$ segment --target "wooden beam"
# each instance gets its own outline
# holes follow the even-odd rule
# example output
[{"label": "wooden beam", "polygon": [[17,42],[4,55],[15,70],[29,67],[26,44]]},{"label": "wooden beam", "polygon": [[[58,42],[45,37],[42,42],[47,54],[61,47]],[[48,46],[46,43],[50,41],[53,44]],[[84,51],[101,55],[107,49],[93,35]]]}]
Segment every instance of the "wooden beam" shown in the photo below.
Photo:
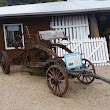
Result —
[{"label": "wooden beam", "polygon": [[90,13],[89,15],[89,19],[90,31],[90,35],[92,38],[97,37],[99,37],[99,31],[98,27],[97,20],[95,17],[95,13]]}]

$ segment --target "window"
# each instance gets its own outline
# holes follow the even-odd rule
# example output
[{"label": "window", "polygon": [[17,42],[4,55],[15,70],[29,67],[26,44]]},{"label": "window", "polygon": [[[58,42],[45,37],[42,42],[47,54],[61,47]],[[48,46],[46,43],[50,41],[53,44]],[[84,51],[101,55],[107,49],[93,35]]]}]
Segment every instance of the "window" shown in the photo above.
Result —
[{"label": "window", "polygon": [[6,49],[15,49],[14,44],[14,43],[16,40],[18,35],[22,36],[21,37],[22,44],[24,47],[24,36],[22,35],[23,31],[23,27],[22,24],[4,24],[3,26],[4,32],[5,46]]}]

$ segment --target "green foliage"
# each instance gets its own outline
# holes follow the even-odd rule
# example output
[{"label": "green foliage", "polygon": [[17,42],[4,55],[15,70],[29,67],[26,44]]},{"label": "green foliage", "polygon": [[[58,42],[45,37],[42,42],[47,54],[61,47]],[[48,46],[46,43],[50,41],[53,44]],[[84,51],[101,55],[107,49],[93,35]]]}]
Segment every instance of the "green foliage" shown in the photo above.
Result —
[{"label": "green foliage", "polygon": [[14,5],[27,4],[41,3],[49,2],[62,1],[64,0],[0,0],[0,6]]}]

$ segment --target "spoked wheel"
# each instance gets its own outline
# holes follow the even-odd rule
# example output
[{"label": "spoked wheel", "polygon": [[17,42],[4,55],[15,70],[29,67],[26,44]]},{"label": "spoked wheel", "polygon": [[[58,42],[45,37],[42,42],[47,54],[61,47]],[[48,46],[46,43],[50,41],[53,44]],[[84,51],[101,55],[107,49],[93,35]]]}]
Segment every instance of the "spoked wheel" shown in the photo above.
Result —
[{"label": "spoked wheel", "polygon": [[61,96],[65,94],[68,89],[68,78],[67,74],[64,70],[60,65],[54,65],[50,66],[46,72],[46,74],[47,84],[49,88],[52,92],[53,94],[60,97]]},{"label": "spoked wheel", "polygon": [[[85,76],[83,72],[82,74],[84,75],[81,75],[81,74],[77,76],[78,80],[82,83],[87,84],[89,84],[93,82],[95,78],[91,76]],[[85,69],[87,69],[90,70],[93,74],[97,74],[96,73],[94,66],[90,61],[86,59],[82,59],[83,67]]]},{"label": "spoked wheel", "polygon": [[9,74],[10,72],[10,63],[9,58],[6,52],[5,51],[1,51],[0,54],[0,65],[2,68],[2,69],[5,74]]}]

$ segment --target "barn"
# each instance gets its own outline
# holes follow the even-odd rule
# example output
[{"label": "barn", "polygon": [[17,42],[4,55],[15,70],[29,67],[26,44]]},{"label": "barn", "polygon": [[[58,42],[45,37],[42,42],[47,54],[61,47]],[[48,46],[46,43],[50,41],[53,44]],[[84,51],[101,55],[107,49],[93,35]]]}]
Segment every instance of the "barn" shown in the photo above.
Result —
[{"label": "barn", "polygon": [[[93,1],[77,1],[70,0],[66,1],[56,2],[42,3],[34,4],[20,5],[1,7],[0,8],[0,51],[3,50],[7,51],[8,54],[10,58],[13,58],[17,53],[13,44],[17,34],[25,33],[22,36],[22,42],[24,49],[26,46],[26,42],[25,42],[27,39],[25,26],[28,26],[30,34],[36,34],[39,38],[39,36],[38,32],[42,30],[48,30],[52,28],[58,30],[62,29],[69,38],[71,42],[71,44],[67,46],[73,51],[80,51],[83,55],[84,59],[85,57],[87,58],[93,62],[95,64],[109,65],[110,43],[110,2],[109,0],[103,1],[91,0]],[[37,39],[33,37],[34,41],[35,40]],[[58,50],[58,54],[61,53]]]}]

